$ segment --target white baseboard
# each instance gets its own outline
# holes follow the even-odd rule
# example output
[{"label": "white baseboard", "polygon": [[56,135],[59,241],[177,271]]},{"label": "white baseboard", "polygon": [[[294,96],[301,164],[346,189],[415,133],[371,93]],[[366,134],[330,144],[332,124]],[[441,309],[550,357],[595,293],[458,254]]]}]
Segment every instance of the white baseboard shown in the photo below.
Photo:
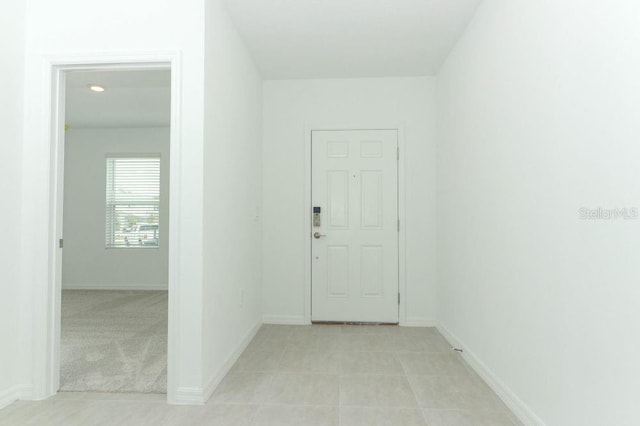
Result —
[{"label": "white baseboard", "polygon": [[30,399],[32,395],[32,387],[29,385],[17,385],[5,390],[0,393],[0,411],[17,400],[22,399]]},{"label": "white baseboard", "polygon": [[203,401],[206,402],[213,394],[217,387],[227,374],[254,337],[262,325],[261,323],[257,323],[247,334],[239,345],[227,359],[223,365],[213,377],[208,380],[204,389]]},{"label": "white baseboard", "polygon": [[432,319],[419,317],[407,317],[404,321],[400,323],[400,326],[411,327],[436,327],[436,321]]},{"label": "white baseboard", "polygon": [[80,284],[62,284],[62,290],[110,290],[119,291],[123,290],[140,291],[148,290],[151,291],[168,291],[168,285],[140,284],[116,285],[118,284],[110,285],[102,285]]},{"label": "white baseboard", "polygon": [[528,426],[546,426],[544,422],[501,380],[458,338],[453,334],[442,324],[438,324],[437,328],[443,336],[453,347],[463,349],[462,356],[465,360],[473,369],[494,391],[519,419],[522,423]]},{"label": "white baseboard", "polygon": [[17,391],[16,387],[12,387],[10,388],[5,390],[1,392],[0,393],[0,410],[8,406],[17,400],[18,400]]},{"label": "white baseboard", "polygon": [[263,324],[286,325],[308,325],[309,323],[304,316],[286,315],[263,315]]},{"label": "white baseboard", "polygon": [[182,387],[177,389],[175,396],[169,403],[175,405],[203,405],[205,401],[204,396],[203,398],[204,393],[202,388],[194,388]]}]

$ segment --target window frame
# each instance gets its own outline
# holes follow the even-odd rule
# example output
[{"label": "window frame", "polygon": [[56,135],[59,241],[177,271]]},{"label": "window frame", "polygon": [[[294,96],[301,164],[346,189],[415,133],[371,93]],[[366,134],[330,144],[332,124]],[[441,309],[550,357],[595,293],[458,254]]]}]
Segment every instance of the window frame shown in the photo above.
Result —
[{"label": "window frame", "polygon": [[[105,183],[104,187],[105,191],[103,199],[105,203],[104,214],[104,223],[105,227],[104,240],[105,250],[118,250],[123,249],[127,250],[136,249],[140,249],[147,250],[160,248],[160,243],[161,225],[162,219],[161,215],[162,197],[162,155],[158,152],[145,152],[143,153],[106,153],[104,162],[105,168],[104,172],[105,179]],[[120,205],[122,206],[131,205],[126,203],[110,202],[109,198],[110,192],[113,193],[113,188],[109,188],[110,182],[113,184],[114,179],[109,180],[110,166],[109,161],[119,159],[142,159],[157,160],[158,174],[157,173],[158,189],[158,200],[152,203],[139,205],[145,205],[156,206],[158,212],[157,229],[154,234],[156,234],[157,244],[153,245],[116,245],[115,241],[117,231],[115,218],[117,214],[115,209]]]}]

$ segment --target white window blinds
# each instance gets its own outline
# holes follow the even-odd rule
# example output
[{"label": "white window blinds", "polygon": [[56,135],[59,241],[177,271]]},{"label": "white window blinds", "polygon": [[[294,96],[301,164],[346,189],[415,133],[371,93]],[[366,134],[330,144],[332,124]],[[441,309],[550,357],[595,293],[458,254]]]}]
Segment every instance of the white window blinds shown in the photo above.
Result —
[{"label": "white window blinds", "polygon": [[106,161],[106,199],[105,242],[107,248],[157,248],[159,244],[160,170],[160,155],[146,155],[137,157],[107,156]]}]

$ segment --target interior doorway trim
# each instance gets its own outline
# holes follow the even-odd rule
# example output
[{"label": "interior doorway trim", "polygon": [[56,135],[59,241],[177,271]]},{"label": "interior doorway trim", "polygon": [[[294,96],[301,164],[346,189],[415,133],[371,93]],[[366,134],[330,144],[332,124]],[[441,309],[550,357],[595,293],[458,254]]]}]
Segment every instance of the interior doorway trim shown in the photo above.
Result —
[{"label": "interior doorway trim", "polygon": [[406,202],[405,191],[405,123],[361,122],[357,123],[335,124],[336,123],[306,125],[304,129],[305,146],[304,213],[304,224],[303,235],[305,235],[305,287],[304,324],[311,324],[312,294],[312,282],[311,263],[312,225],[311,221],[312,197],[311,191],[312,183],[312,131],[326,131],[335,130],[339,131],[352,130],[396,130],[398,135],[399,158],[398,163],[398,218],[400,222],[400,227],[398,245],[398,286],[400,295],[399,314],[399,325],[405,325],[407,316],[406,301],[406,245],[405,206]]},{"label": "interior doorway trim", "polygon": [[64,56],[49,56],[44,59],[48,78],[46,83],[45,102],[49,102],[44,112],[48,118],[49,133],[47,137],[50,155],[49,211],[42,216],[49,218],[48,229],[48,264],[46,294],[37,297],[46,297],[46,312],[36,313],[34,320],[34,397],[39,400],[53,395],[59,390],[60,366],[61,265],[62,255],[59,240],[62,236],[64,159],[65,97],[65,72],[79,70],[126,70],[171,69],[170,165],[169,211],[168,320],[167,377],[167,398],[169,402],[176,400],[179,380],[179,333],[180,329],[179,294],[179,269],[180,249],[177,237],[180,233],[179,209],[181,170],[180,166],[181,138],[180,126],[181,108],[181,73],[179,52],[141,52],[121,54],[79,54]]}]

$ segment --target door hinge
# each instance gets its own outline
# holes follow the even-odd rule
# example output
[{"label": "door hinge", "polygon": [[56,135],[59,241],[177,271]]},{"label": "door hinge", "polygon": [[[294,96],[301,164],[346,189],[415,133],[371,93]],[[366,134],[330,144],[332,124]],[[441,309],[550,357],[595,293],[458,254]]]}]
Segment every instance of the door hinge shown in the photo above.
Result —
[{"label": "door hinge", "polygon": [[400,293],[398,293],[398,305],[400,305]]},{"label": "door hinge", "polygon": [[400,160],[400,150],[398,146],[397,149],[397,160]]},{"label": "door hinge", "polygon": [[63,248],[63,240],[61,237],[59,240],[59,248]]},{"label": "door hinge", "polygon": [[398,218],[397,223],[397,231],[400,232],[400,221]]}]

